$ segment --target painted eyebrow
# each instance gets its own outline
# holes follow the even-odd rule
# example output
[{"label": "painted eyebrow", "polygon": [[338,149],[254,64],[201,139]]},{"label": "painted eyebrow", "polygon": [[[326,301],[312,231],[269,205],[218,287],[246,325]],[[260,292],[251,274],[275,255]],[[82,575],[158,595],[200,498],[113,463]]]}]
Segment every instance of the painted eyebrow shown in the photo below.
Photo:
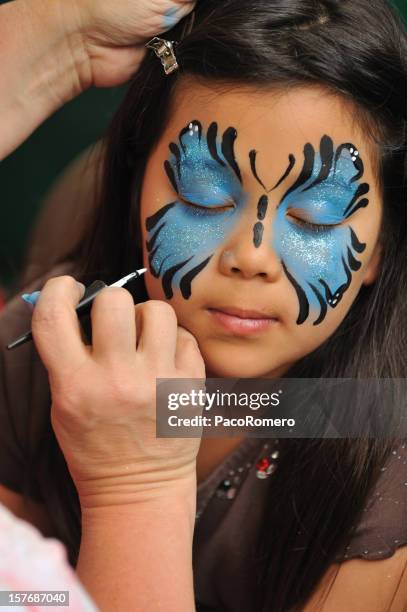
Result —
[{"label": "painted eyebrow", "polygon": [[[354,146],[350,143],[344,143],[338,147],[336,153],[334,153],[333,140],[325,134],[321,139],[320,145],[321,167],[318,177],[301,192],[307,191],[327,180],[333,167],[336,169],[337,162],[343,150],[347,149],[350,153],[356,150]],[[294,183],[284,194],[280,201],[280,205],[289,194],[298,189],[307,182],[312,177],[315,161],[315,151],[313,146],[308,142],[304,147],[304,163],[300,174]],[[369,183],[362,183],[358,188],[351,201],[344,211],[344,217],[347,218],[354,214],[358,209],[366,207],[369,203],[368,198],[359,199],[370,191]],[[352,160],[357,171],[356,175],[351,178],[350,183],[353,183],[362,177],[364,172],[364,164],[359,156],[353,156]],[[290,158],[290,163],[288,168],[276,186],[282,183],[289,175],[295,164]]]},{"label": "painted eyebrow", "polygon": [[287,178],[295,164],[296,161],[294,155],[290,154],[289,157],[289,163],[287,168],[283,175],[271,189],[267,189],[267,188],[261,180],[257,172],[256,165],[256,161],[257,151],[253,149],[249,152],[249,156],[251,171],[255,178],[267,193],[271,192],[275,189]]},{"label": "painted eyebrow", "polygon": [[[236,129],[232,127],[228,127],[222,135],[221,148],[222,153],[229,167],[233,170],[239,181],[242,185],[242,178],[240,169],[235,157],[234,150],[234,143],[237,137],[237,133]],[[218,123],[212,122],[208,127],[206,138],[208,150],[212,158],[220,167],[225,168],[226,164],[219,156],[217,152],[216,140],[218,129]],[[178,138],[180,144],[185,155],[186,150],[182,140],[183,135],[190,131],[191,126],[196,126],[198,134],[199,142],[201,142],[202,134],[202,125],[197,119],[190,122],[188,127],[184,127],[180,132]],[[179,146],[172,141],[169,145],[169,149],[176,159],[176,163],[178,178],[180,181],[181,175],[181,151]],[[164,169],[175,191],[178,193],[178,188],[173,169],[169,160],[164,160]],[[208,168],[213,169],[213,165],[203,158],[203,164]]]}]

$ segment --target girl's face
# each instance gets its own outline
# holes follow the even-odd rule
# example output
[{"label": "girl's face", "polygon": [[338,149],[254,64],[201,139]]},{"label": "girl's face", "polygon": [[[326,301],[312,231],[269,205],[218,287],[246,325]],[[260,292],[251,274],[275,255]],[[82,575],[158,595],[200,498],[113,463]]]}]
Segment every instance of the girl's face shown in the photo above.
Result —
[{"label": "girl's face", "polygon": [[298,88],[286,91],[224,90],[185,78],[178,86],[170,124],[148,160],[141,197],[141,218],[146,287],[150,298],[166,300],[175,308],[179,323],[195,336],[206,364],[207,376],[255,378],[281,376],[297,361],[317,348],[333,334],[348,312],[362,285],[374,282],[380,259],[379,235],[382,212],[382,201],[373,168],[372,148],[342,100],[317,87]]}]

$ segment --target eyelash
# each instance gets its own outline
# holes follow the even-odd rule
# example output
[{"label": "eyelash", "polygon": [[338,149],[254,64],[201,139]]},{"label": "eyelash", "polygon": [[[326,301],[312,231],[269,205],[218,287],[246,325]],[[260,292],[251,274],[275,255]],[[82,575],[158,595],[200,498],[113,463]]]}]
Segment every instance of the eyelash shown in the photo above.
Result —
[{"label": "eyelash", "polygon": [[324,232],[332,229],[337,226],[333,225],[315,224],[299,218],[290,216],[290,219],[294,220],[295,224],[308,230],[309,231],[316,233]]},{"label": "eyelash", "polygon": [[[235,207],[234,205],[218,206],[214,207],[202,206],[179,197],[180,201],[189,207],[209,214],[218,214],[225,211]],[[304,228],[314,233],[318,233],[328,231],[333,229],[334,225],[315,224],[299,218],[297,217],[289,217],[294,220],[294,223],[299,226]]]},{"label": "eyelash", "polygon": [[196,204],[179,197],[180,201],[192,208],[200,211],[207,212],[210,214],[218,214],[226,211],[232,209],[230,208],[235,208],[235,205],[233,204],[221,206],[204,206]]}]

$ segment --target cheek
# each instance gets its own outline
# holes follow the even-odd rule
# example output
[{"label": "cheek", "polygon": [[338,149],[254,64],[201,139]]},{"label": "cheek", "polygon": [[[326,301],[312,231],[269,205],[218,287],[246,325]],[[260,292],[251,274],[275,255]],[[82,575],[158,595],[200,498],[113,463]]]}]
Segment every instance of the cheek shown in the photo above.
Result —
[{"label": "cheek", "polygon": [[[147,292],[149,299],[156,300],[161,300],[165,299],[163,293],[161,285],[159,281],[155,279],[149,274],[145,274],[145,284]],[[148,266],[147,258],[144,253],[144,260],[143,264],[145,268]]]},{"label": "cheek", "polygon": [[191,287],[193,280],[205,267],[209,262],[215,251],[235,225],[238,215],[233,211],[229,213],[206,213],[176,201],[162,207],[153,214],[144,219],[145,235],[145,241],[143,247],[145,263],[154,278],[160,279],[162,292],[167,299],[172,299],[175,290],[179,290],[185,300],[191,297]]},{"label": "cheek", "polygon": [[299,309],[297,321],[298,326],[311,321],[313,326],[321,325],[332,310],[336,309],[352,285],[353,275],[361,269],[362,265],[360,255],[366,250],[366,245],[359,241],[355,232],[348,226],[316,233],[295,225],[280,213],[275,219],[273,226],[273,248],[280,257],[286,275],[297,295]]}]

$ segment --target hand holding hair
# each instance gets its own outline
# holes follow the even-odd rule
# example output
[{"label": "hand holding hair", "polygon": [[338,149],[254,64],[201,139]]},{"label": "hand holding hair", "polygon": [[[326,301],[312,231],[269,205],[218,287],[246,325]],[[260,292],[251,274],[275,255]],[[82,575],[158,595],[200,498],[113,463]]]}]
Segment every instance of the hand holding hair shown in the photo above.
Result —
[{"label": "hand holding hair", "polygon": [[87,58],[88,66],[79,67],[81,82],[99,87],[108,87],[120,84],[128,80],[137,69],[146,52],[144,45],[152,37],[168,31],[193,10],[197,0],[140,0],[136,1],[122,0],[75,0],[77,16],[75,31],[82,32],[83,42]]},{"label": "hand holding hair", "polygon": [[14,0],[0,6],[0,38],[2,42],[2,68],[0,78],[0,161],[22,143],[33,131],[41,123],[61,106],[91,86],[108,87],[119,85],[127,81],[137,70],[147,50],[144,45],[151,38],[170,29],[195,8],[195,0]]}]

